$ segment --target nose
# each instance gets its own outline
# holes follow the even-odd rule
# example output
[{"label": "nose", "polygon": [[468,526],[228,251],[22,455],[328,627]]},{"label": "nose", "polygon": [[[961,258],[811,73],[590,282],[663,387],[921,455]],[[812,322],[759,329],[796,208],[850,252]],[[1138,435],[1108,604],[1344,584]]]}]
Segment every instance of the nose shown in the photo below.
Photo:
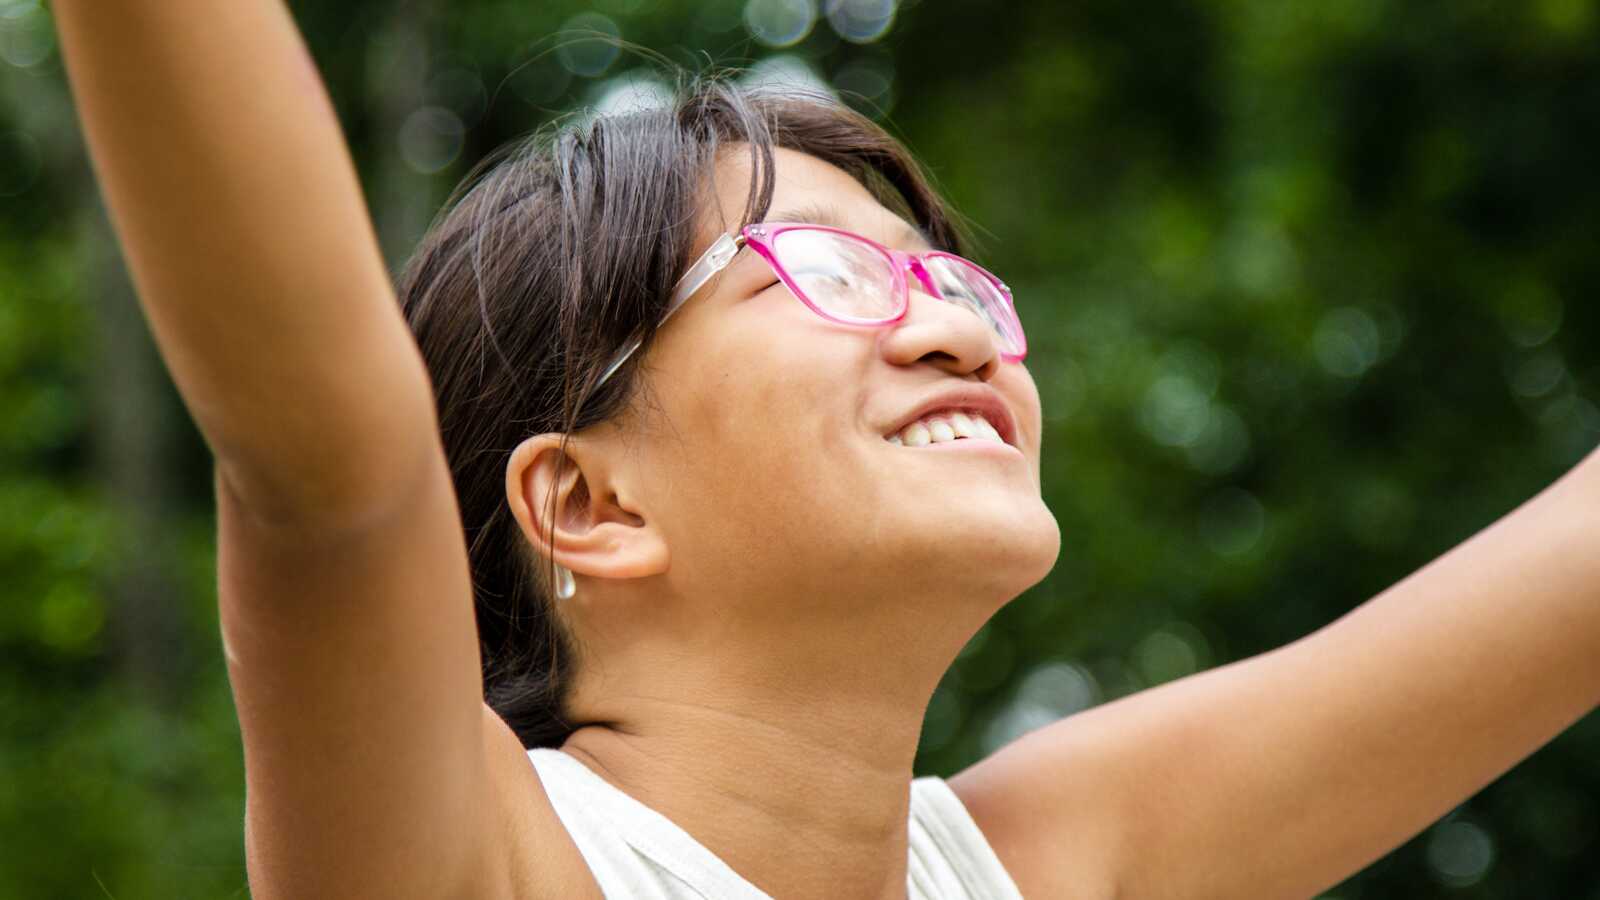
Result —
[{"label": "nose", "polygon": [[920,273],[907,272],[909,295],[907,313],[898,323],[880,332],[879,343],[880,351],[888,362],[901,366],[927,362],[962,377],[975,373],[980,381],[987,382],[999,371],[1001,362],[999,338],[991,327],[978,313],[963,306],[934,297]]}]

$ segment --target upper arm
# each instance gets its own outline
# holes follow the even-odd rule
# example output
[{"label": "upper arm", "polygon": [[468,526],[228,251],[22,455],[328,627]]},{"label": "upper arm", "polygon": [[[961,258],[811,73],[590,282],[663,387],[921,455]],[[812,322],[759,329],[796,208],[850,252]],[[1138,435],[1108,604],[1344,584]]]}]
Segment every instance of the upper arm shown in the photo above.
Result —
[{"label": "upper arm", "polygon": [[[1026,735],[947,779],[1024,896],[1070,900],[1108,900],[1117,896],[1114,883],[1116,841],[1121,837],[1120,825],[1111,802],[1122,789],[1115,781],[1111,743],[1095,736],[1100,730],[1090,719],[1093,709]],[[1064,728],[1067,723],[1089,723],[1089,728]]]},{"label": "upper arm", "polygon": [[[1441,813],[1419,809],[1407,791],[1395,789],[1387,799],[1377,797],[1399,772],[1379,765],[1377,733],[1393,724],[1370,699],[1371,685],[1348,674],[1351,661],[1332,658],[1329,647],[1293,645],[1147,690],[1080,713],[1024,735],[958,776],[1017,857],[1021,873],[1050,897],[1077,877],[1060,859],[1061,850],[1091,842],[1106,889],[1100,896],[1122,898],[1304,898],[1355,873]],[[1423,752],[1405,752],[1402,730],[1393,731],[1388,766],[1426,766]]]},{"label": "upper arm", "polygon": [[262,898],[488,896],[485,883],[500,884],[488,852],[503,836],[492,833],[490,769],[468,565],[449,479],[442,462],[414,484],[392,485],[399,496],[386,513],[345,529],[300,528],[258,520],[218,474],[219,600],[225,656],[243,738],[247,785],[247,854],[253,895]]}]

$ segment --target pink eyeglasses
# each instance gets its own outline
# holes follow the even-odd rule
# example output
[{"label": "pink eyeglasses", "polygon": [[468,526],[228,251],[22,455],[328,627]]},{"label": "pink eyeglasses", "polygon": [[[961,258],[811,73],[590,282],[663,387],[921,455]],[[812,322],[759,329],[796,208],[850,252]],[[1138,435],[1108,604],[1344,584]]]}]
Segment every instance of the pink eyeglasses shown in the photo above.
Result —
[{"label": "pink eyeglasses", "polygon": [[[889,248],[858,234],[834,227],[801,223],[762,223],[745,226],[736,238],[724,233],[688,270],[679,281],[661,321],[665,321],[747,244],[759,253],[798,300],[824,319],[842,324],[872,327],[899,322],[909,310],[909,284],[906,273],[914,275],[930,295],[968,308],[986,322],[999,338],[1002,358],[1013,363],[1026,357],[1026,343],[1009,288],[989,271],[957,255],[938,251],[915,254]],[[617,356],[595,387],[604,383],[641,345],[636,339]]]}]

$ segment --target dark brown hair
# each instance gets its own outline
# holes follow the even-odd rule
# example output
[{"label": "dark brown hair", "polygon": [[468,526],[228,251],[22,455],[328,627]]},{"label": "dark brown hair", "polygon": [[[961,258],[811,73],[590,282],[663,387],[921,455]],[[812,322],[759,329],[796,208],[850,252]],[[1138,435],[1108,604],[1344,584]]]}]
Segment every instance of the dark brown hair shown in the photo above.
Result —
[{"label": "dark brown hair", "polygon": [[[525,747],[559,746],[578,725],[565,715],[579,650],[557,613],[552,592],[553,564],[543,565],[509,510],[504,487],[507,456],[525,437],[546,432],[570,434],[620,415],[640,388],[638,372],[676,279],[686,267],[719,147],[748,143],[753,173],[742,226],[766,215],[773,191],[773,147],[794,149],[838,166],[923,230],[936,247],[962,253],[962,236],[954,219],[903,145],[872,121],[827,97],[740,88],[725,75],[682,78],[671,103],[644,111],[546,127],[480,160],[456,188],[399,276],[398,295],[431,376],[442,435],[468,547],[486,701],[517,733]],[[637,352],[598,391],[593,386],[619,349],[636,336],[644,340]]]}]

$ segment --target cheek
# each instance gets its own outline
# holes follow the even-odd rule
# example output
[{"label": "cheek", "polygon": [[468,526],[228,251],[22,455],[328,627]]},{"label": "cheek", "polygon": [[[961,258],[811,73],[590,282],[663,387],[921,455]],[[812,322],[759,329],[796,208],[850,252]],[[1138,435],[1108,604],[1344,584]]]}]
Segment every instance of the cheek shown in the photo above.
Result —
[{"label": "cheek", "polygon": [[683,514],[713,517],[730,528],[786,528],[812,516],[858,503],[875,478],[869,424],[862,419],[862,383],[875,360],[873,333],[838,327],[817,317],[780,289],[728,306],[697,328],[673,367],[672,396],[660,398],[671,419],[660,427],[661,437],[671,442],[672,467],[681,473],[674,488]]},{"label": "cheek", "polygon": [[798,445],[814,446],[852,425],[852,389],[866,342],[853,342],[800,305],[781,286],[731,308],[723,315],[718,332],[702,345],[703,353],[698,367],[695,418],[706,422],[728,446],[776,446],[792,450]]},{"label": "cheek", "polygon": [[[687,393],[678,431],[692,455],[683,460],[725,505],[744,504],[743,496],[770,512],[775,504],[801,504],[837,480],[841,466],[863,434],[850,375],[854,363],[832,357],[840,350],[789,324],[786,339],[744,342],[707,355],[698,367],[696,389]],[[763,323],[764,334],[784,334],[771,323]]]}]

